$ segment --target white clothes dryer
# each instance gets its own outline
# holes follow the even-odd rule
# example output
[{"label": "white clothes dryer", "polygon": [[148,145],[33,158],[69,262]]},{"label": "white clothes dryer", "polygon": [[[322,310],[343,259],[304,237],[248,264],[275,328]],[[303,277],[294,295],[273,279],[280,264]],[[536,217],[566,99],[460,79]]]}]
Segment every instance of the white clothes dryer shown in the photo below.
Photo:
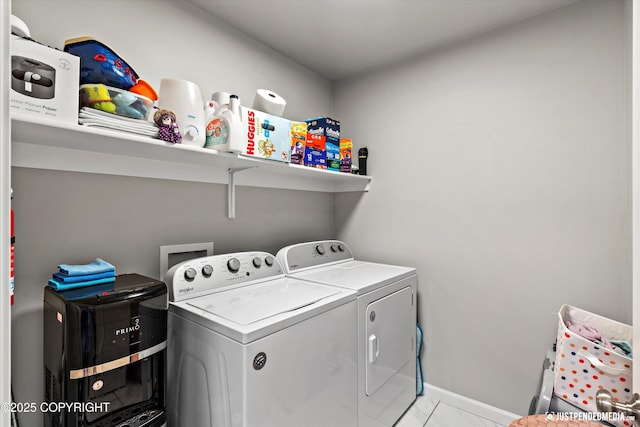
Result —
[{"label": "white clothes dryer", "polygon": [[164,277],[169,289],[168,333],[167,410],[169,427],[332,427],[336,426],[351,427],[357,425],[357,365],[356,326],[353,321],[356,314],[356,293],[351,290],[285,277],[282,267],[273,255],[263,252],[242,252],[194,259],[173,266]]},{"label": "white clothes dryer", "polygon": [[416,312],[417,276],[415,268],[367,262],[356,260],[346,244],[336,239],[295,244],[281,249],[276,256],[285,269],[285,273],[290,277],[315,283],[336,286],[357,292],[358,362],[358,427],[391,427],[416,399],[416,332],[417,316]]}]

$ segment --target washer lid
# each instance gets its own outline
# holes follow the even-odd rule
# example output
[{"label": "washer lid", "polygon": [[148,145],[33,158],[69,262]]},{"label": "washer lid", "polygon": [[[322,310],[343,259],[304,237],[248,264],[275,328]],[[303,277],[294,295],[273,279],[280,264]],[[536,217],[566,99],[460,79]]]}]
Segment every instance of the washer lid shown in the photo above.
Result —
[{"label": "washer lid", "polygon": [[382,287],[399,280],[416,274],[415,268],[359,261],[348,261],[328,266],[311,269],[290,275],[296,278],[315,282],[342,287],[355,290],[360,295]]},{"label": "washer lid", "polygon": [[248,325],[281,314],[294,311],[301,308],[315,303],[321,300],[340,293],[339,289],[331,288],[306,282],[282,280],[242,287],[201,297],[188,302],[187,304],[206,313],[223,318],[240,325]]}]

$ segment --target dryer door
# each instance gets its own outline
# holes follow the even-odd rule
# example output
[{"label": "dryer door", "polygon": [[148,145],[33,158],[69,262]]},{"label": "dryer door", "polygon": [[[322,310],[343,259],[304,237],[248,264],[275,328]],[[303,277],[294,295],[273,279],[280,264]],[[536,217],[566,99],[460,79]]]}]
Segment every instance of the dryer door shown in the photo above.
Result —
[{"label": "dryer door", "polygon": [[366,395],[371,396],[406,364],[415,358],[414,341],[416,330],[416,326],[412,319],[412,311],[413,297],[411,287],[406,287],[382,298],[372,302],[367,306],[365,323],[366,339]]}]

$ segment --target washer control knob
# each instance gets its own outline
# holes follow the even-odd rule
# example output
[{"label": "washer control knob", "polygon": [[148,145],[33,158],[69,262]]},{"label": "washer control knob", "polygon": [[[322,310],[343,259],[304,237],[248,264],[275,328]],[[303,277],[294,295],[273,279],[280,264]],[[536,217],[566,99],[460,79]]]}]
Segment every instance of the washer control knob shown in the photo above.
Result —
[{"label": "washer control knob", "polygon": [[344,245],[340,243],[339,245],[338,243],[338,249],[340,252],[344,252],[345,248],[345,246]]},{"label": "washer control knob", "polygon": [[324,255],[326,251],[323,245],[321,244],[317,244],[315,248],[317,253],[320,255]]},{"label": "washer control knob", "polygon": [[331,251],[335,253],[339,250],[338,249],[337,245],[333,244],[330,247]]},{"label": "washer control knob", "polygon": [[239,271],[240,267],[240,261],[236,258],[231,258],[227,263],[228,270],[233,273],[235,273]]},{"label": "washer control knob", "polygon": [[213,268],[211,265],[207,264],[208,265],[203,266],[202,271],[203,276],[205,277],[209,277],[211,276],[213,272]]},{"label": "washer control knob", "polygon": [[189,282],[193,281],[195,278],[197,274],[196,270],[193,268],[187,268],[184,273],[184,278]]},{"label": "washer control knob", "polygon": [[255,257],[252,262],[254,267],[256,268],[260,268],[262,264],[262,260],[258,257]]},{"label": "washer control knob", "polygon": [[265,264],[269,267],[273,266],[274,262],[274,258],[272,256],[269,256],[265,257]]}]

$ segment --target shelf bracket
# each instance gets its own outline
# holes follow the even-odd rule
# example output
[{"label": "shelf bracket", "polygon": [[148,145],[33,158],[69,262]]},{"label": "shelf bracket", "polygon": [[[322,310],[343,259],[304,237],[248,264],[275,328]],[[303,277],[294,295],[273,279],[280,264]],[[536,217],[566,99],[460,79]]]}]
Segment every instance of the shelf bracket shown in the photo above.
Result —
[{"label": "shelf bracket", "polygon": [[229,168],[228,171],[228,218],[232,219],[236,217],[235,212],[235,173],[243,171],[249,169],[255,168],[258,166],[250,166],[252,167],[233,168]]}]

